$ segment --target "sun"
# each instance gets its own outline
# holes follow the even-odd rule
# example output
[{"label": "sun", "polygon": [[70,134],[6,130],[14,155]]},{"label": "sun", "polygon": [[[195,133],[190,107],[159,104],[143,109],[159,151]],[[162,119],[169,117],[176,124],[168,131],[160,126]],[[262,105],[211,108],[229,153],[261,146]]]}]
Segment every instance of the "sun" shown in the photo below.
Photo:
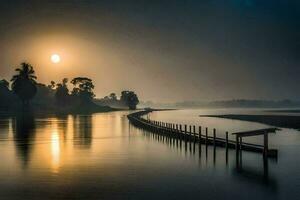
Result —
[{"label": "sun", "polygon": [[60,56],[58,54],[54,54],[52,55],[51,56],[51,61],[56,64],[57,62],[58,64],[61,60]]}]

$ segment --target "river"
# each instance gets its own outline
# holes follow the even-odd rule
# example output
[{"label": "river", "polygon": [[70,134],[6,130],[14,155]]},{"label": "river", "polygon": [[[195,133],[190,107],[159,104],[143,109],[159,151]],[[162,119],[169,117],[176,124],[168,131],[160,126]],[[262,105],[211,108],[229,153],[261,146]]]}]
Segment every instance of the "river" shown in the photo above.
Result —
[{"label": "river", "polygon": [[[234,149],[229,151],[227,161],[224,148],[214,147],[189,143],[187,148],[180,148],[176,143],[136,128],[129,124],[126,115],[130,112],[124,111],[119,112],[101,113],[90,115],[68,115],[36,116],[30,115],[14,117],[6,116],[0,117],[0,199],[126,199],[193,199],[197,198],[210,199],[227,199],[231,198],[254,199],[275,199],[300,198],[300,133],[292,129],[283,129],[270,136],[270,147],[279,149],[278,159],[270,159],[266,170],[261,154],[247,152],[243,152],[242,166],[237,169]],[[215,118],[198,117],[205,114],[244,113],[260,112],[256,110],[228,109],[200,109],[196,110],[181,110],[154,112],[149,115],[151,119],[177,123],[199,125],[211,128],[216,128],[218,136],[222,137],[226,131],[233,132],[268,127],[262,124]],[[248,138],[249,142],[261,143],[261,137]]]}]

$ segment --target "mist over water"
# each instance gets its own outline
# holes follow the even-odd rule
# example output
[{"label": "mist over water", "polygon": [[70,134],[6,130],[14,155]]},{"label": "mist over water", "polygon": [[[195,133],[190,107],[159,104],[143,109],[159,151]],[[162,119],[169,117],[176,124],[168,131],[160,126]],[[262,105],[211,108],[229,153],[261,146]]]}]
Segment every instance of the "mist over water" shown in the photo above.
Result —
[{"label": "mist over water", "polygon": [[[299,190],[299,179],[300,171],[297,166],[299,159],[297,153],[300,149],[300,135],[296,130],[285,129],[270,137],[270,147],[276,147],[279,151],[278,160],[269,160],[267,175],[265,170],[262,155],[243,151],[242,168],[236,168],[235,150],[229,150],[227,160],[225,148],[200,145],[192,142],[180,145],[173,140],[147,132],[138,129],[129,124],[126,116],[128,111],[87,115],[35,116],[0,117],[0,156],[2,160],[0,167],[0,187],[1,199],[42,199],[72,199],[76,198],[129,199],[146,199],[161,198],[176,199],[201,197],[207,199],[239,198],[248,199],[285,199],[291,197],[300,197]],[[213,118],[199,118],[198,114],[222,113],[226,110],[186,110],[155,112],[150,115],[151,119],[157,119],[168,122],[176,122],[206,126],[217,129],[218,136],[222,136],[224,131],[245,130],[267,127],[261,124]],[[247,110],[231,110],[231,112],[255,112]],[[262,138],[251,138],[251,142],[259,142]]]}]

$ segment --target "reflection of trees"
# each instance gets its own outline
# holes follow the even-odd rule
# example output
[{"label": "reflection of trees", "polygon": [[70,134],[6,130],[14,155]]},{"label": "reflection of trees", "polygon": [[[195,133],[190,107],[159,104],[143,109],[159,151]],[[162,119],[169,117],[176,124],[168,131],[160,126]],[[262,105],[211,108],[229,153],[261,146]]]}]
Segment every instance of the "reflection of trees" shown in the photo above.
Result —
[{"label": "reflection of trees", "polygon": [[4,117],[0,116],[0,137],[3,138],[8,138],[9,133],[10,119],[9,117]]},{"label": "reflection of trees", "polygon": [[13,125],[14,133],[14,138],[17,152],[20,158],[23,162],[23,166],[26,167],[29,160],[32,146],[31,142],[32,142],[34,135],[34,130],[35,126],[34,117],[32,113],[21,113],[16,116],[16,117],[14,121],[14,127]]},{"label": "reflection of trees", "polygon": [[89,148],[90,148],[92,139],[92,116],[90,115],[78,115],[74,117],[74,145],[78,147]]}]

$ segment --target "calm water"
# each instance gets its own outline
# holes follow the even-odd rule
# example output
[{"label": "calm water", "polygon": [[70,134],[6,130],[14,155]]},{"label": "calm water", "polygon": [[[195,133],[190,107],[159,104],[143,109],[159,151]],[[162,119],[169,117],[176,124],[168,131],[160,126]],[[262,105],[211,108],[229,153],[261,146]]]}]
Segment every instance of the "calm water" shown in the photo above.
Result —
[{"label": "calm water", "polygon": [[[225,150],[221,148],[199,146],[193,143],[181,146],[177,143],[130,126],[126,117],[127,112],[115,112],[87,115],[0,117],[0,199],[125,199],[193,199],[197,198],[208,199],[226,199],[230,198],[257,199],[286,199],[292,197],[296,199],[300,199],[300,132],[294,130],[284,129],[271,137],[270,146],[279,149],[279,155],[278,160],[269,160],[267,174],[261,154],[243,152],[242,168],[236,169],[235,151],[230,149],[227,162]],[[207,126],[211,128],[216,128],[220,137],[227,131],[249,130],[267,126],[255,123],[211,118],[199,118],[199,114],[217,114],[239,112],[257,112],[252,110],[214,110],[186,110],[155,112],[149,117],[159,120]],[[248,141],[260,143],[261,138],[257,137]]]}]

